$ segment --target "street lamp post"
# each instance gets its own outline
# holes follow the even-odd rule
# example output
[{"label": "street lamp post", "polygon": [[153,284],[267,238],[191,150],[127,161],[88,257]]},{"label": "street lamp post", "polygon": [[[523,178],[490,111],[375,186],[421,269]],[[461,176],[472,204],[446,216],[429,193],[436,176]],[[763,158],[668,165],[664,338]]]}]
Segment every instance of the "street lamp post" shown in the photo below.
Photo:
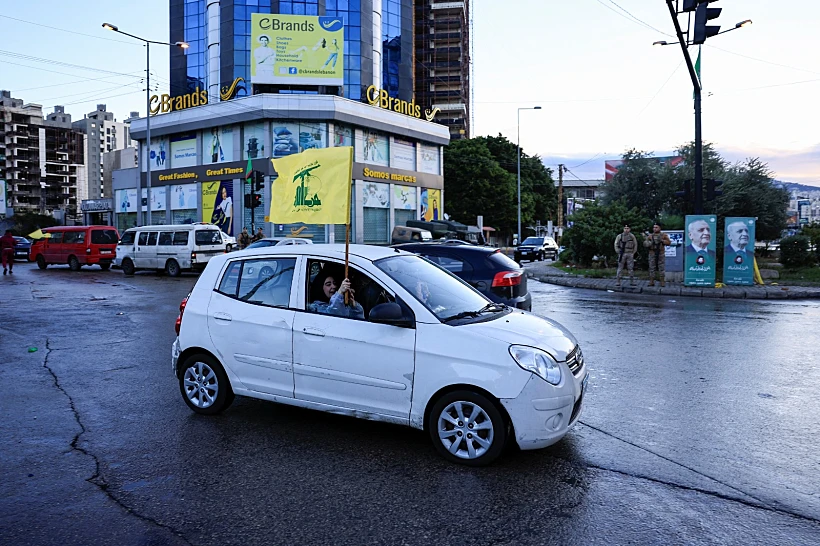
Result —
[{"label": "street lamp post", "polygon": [[[147,225],[151,225],[152,221],[151,214],[151,172],[150,149],[151,136],[150,131],[150,120],[151,116],[150,107],[150,44],[177,46],[183,49],[187,49],[189,44],[179,41],[174,43],[158,41],[148,40],[132,34],[119,30],[117,26],[109,23],[102,23],[103,28],[125,35],[144,42],[146,47],[146,151],[145,155],[146,165]],[[141,202],[141,189],[140,178],[138,175],[137,184],[137,225],[142,225],[141,218],[142,209]]]},{"label": "street lamp post", "polygon": [[521,215],[521,188],[520,149],[520,114],[521,110],[540,110],[541,106],[530,107],[518,108],[517,115],[517,188],[517,230],[518,244],[521,244],[522,238]]}]

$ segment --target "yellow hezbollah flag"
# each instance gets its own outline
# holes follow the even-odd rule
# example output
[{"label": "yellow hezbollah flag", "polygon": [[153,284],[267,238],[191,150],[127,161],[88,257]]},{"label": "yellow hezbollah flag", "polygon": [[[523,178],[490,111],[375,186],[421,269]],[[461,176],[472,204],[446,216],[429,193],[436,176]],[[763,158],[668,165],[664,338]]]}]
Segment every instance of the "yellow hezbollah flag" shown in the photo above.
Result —
[{"label": "yellow hezbollah flag", "polygon": [[271,161],[279,177],[273,182],[270,215],[270,220],[275,223],[338,224],[348,224],[350,216],[350,192],[352,176],[353,147],[334,147],[322,149],[313,149]]},{"label": "yellow hezbollah flag", "polygon": [[33,239],[37,239],[48,238],[51,236],[49,233],[43,233],[41,229],[37,229],[36,231],[29,234],[28,236]]}]

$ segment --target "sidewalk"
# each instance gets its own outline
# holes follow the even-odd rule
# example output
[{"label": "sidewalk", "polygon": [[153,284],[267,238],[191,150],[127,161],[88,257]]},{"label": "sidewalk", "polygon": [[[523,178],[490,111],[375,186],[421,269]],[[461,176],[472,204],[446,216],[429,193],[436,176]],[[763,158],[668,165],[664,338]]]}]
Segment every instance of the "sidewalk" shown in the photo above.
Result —
[{"label": "sidewalk", "polygon": [[655,286],[649,286],[648,280],[636,280],[634,286],[630,284],[628,278],[622,279],[621,286],[617,286],[615,278],[590,278],[569,274],[544,262],[528,263],[524,266],[528,277],[542,282],[574,288],[580,288],[649,295],[749,299],[820,299],[820,287],[815,287],[785,285],[725,286],[721,288],[699,287],[687,287],[680,283],[667,283],[662,289],[656,281]]}]

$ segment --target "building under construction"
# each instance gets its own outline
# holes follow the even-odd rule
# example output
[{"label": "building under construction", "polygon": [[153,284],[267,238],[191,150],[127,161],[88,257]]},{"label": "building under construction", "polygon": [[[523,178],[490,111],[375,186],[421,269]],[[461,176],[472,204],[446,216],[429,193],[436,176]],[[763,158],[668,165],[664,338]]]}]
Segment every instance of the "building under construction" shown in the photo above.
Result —
[{"label": "building under construction", "polygon": [[470,76],[471,65],[469,0],[456,1],[434,0],[415,0],[415,102],[425,109],[440,109],[434,120],[449,127],[452,140],[471,137],[470,96],[471,91]]}]

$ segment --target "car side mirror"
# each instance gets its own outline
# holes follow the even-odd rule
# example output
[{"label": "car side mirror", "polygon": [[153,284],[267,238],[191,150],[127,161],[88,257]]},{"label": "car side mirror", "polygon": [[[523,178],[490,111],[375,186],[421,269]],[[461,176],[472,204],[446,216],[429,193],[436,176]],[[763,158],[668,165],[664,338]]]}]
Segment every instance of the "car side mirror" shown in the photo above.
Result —
[{"label": "car side mirror", "polygon": [[368,321],[402,327],[414,327],[414,320],[406,315],[399,304],[394,302],[389,302],[376,305],[370,311]]}]

